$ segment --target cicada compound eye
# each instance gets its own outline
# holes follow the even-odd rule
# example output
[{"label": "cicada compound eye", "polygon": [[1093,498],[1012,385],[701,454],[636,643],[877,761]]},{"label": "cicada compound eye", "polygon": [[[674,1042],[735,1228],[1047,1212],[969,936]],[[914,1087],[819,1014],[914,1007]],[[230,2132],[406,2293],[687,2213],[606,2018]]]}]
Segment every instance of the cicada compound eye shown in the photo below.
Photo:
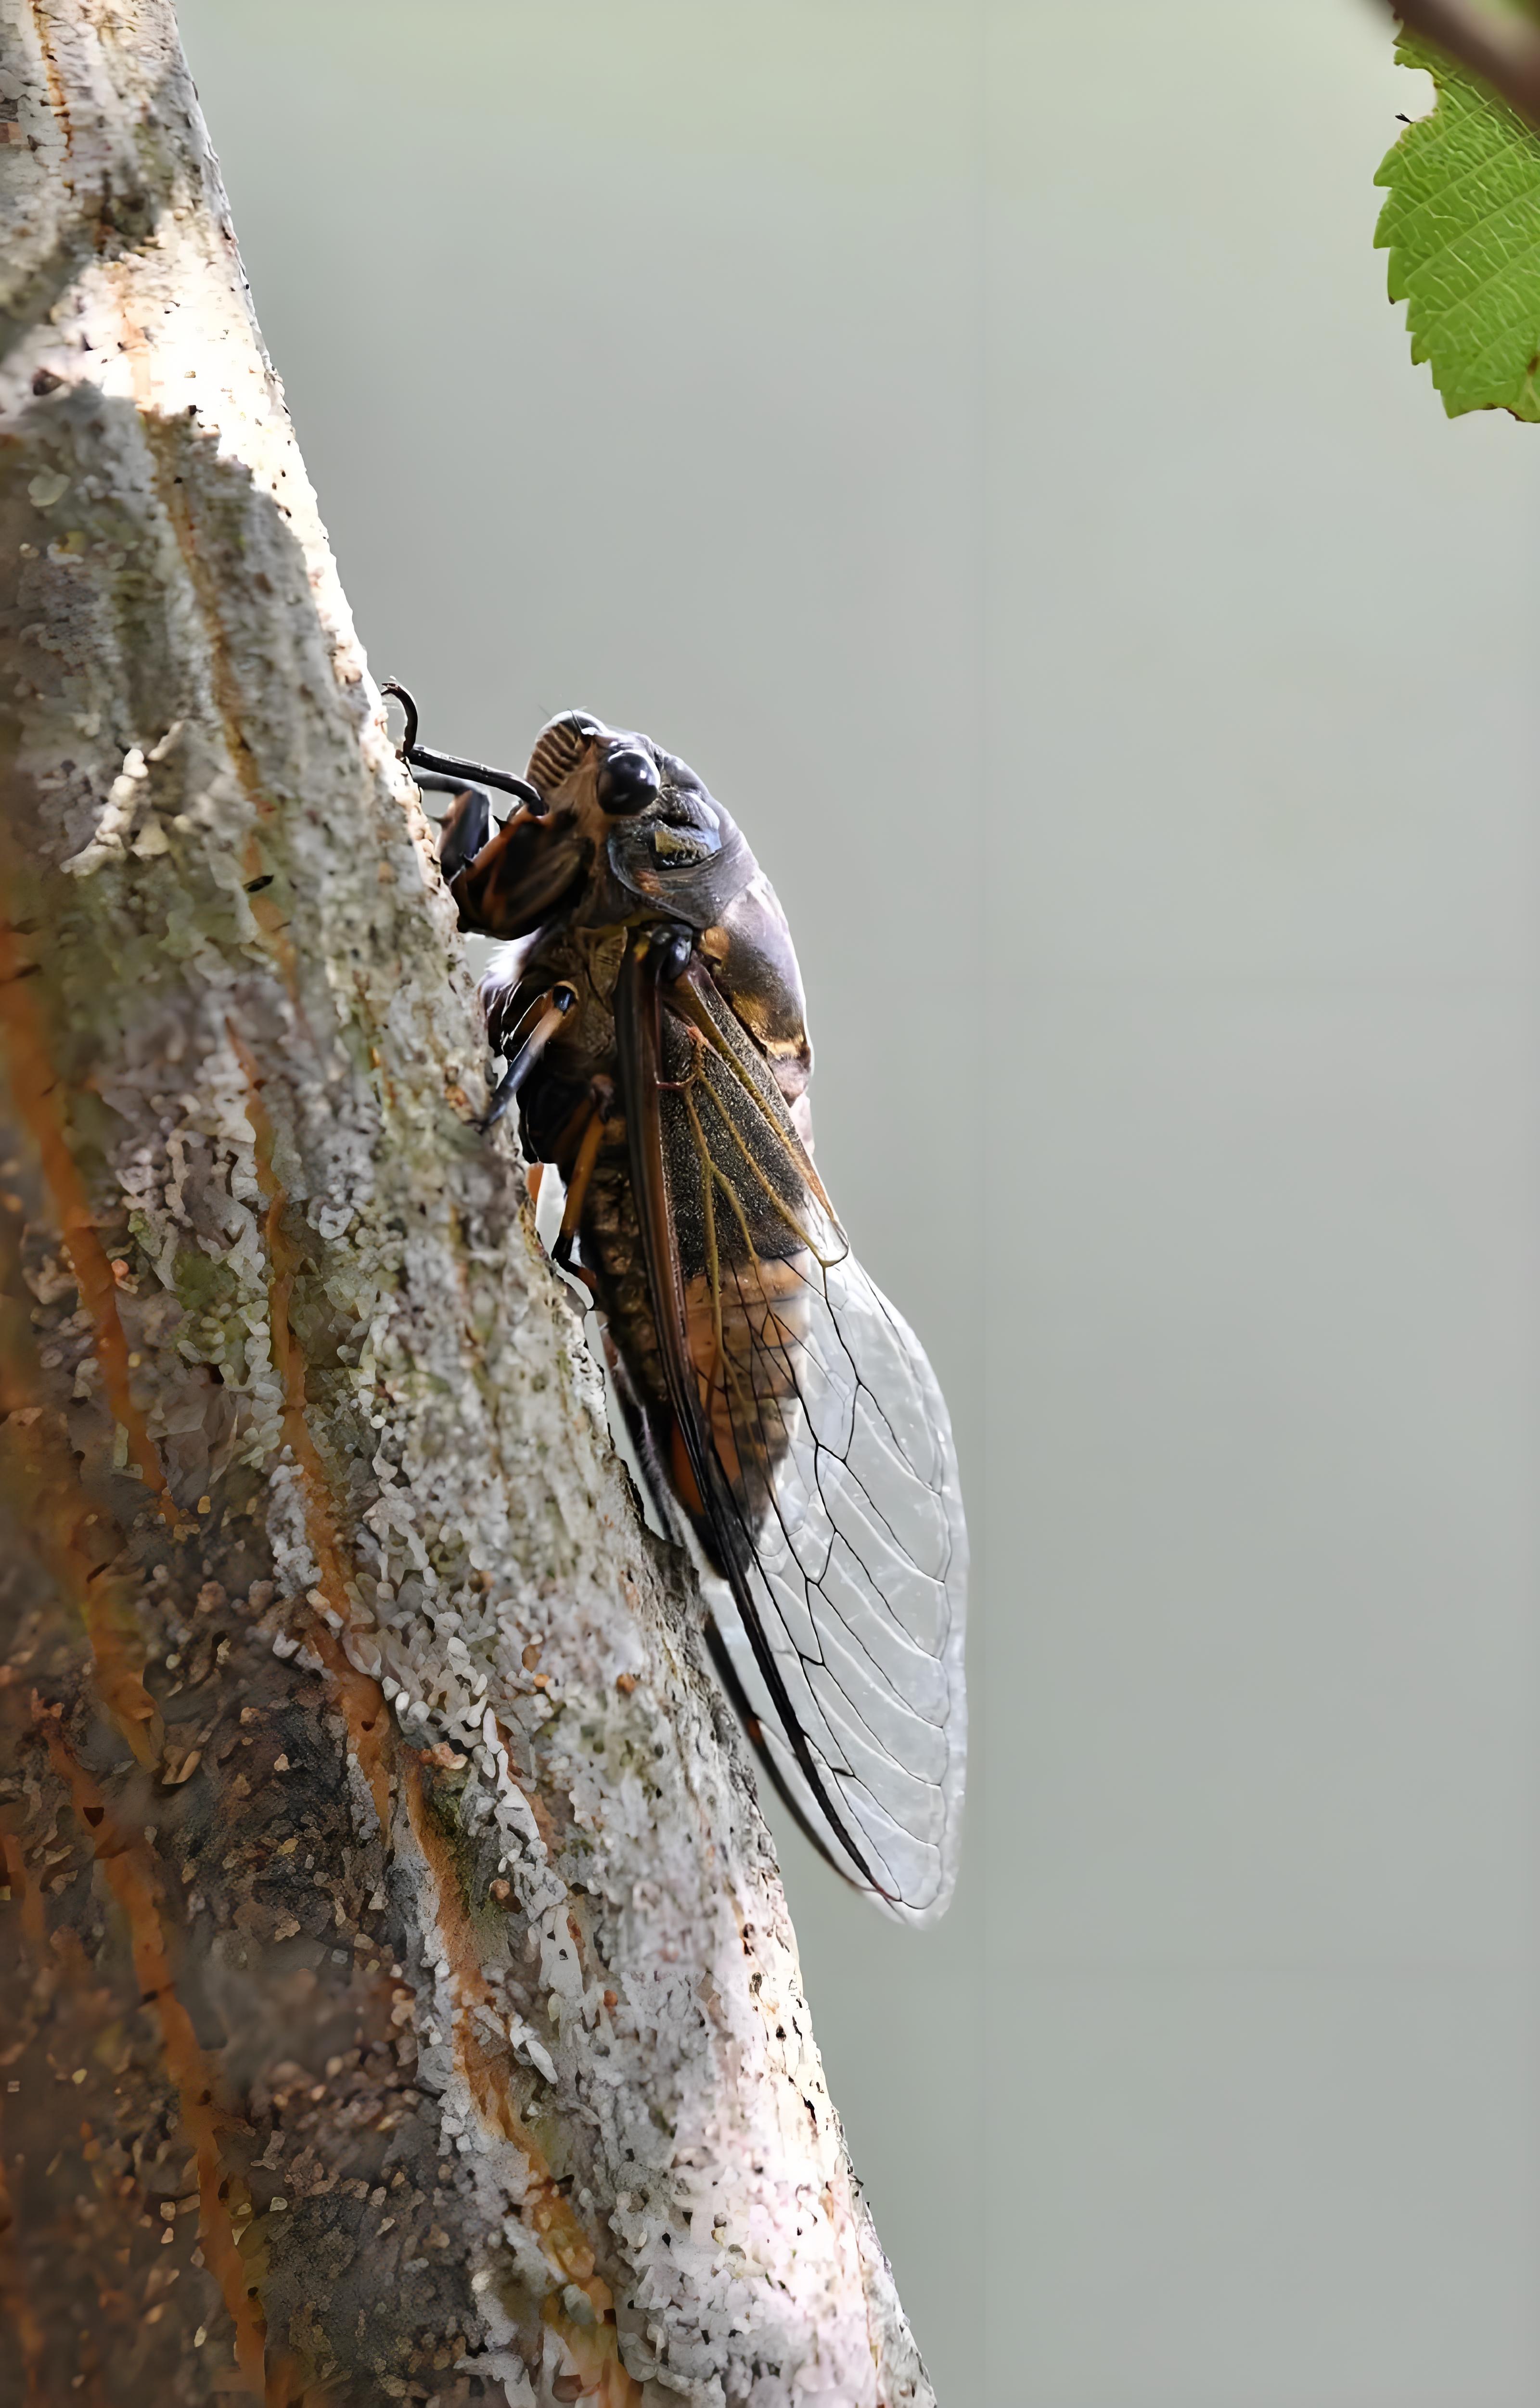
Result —
[{"label": "cicada compound eye", "polygon": [[632,740],[618,744],[605,755],[598,770],[595,794],[601,809],[612,816],[632,816],[645,810],[658,796],[661,774],[652,752]]}]

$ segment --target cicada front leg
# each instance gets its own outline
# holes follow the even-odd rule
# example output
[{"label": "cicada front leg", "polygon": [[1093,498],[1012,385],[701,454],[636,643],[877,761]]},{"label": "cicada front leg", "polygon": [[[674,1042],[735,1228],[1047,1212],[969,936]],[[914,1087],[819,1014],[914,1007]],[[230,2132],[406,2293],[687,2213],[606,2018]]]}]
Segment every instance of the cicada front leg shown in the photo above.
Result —
[{"label": "cicada front leg", "polygon": [[[385,681],[381,690],[400,701],[407,719],[399,753],[424,790],[451,793],[454,799],[440,829],[440,863],[466,932],[511,939],[530,933],[566,901],[587,867],[591,853],[568,819],[549,813],[539,788],[514,774],[429,749],[417,742],[418,714],[411,694],[396,681]],[[512,795],[518,806],[499,829],[493,833],[488,788]]]},{"label": "cicada front leg", "polygon": [[508,939],[528,935],[551,919],[578,888],[589,865],[590,850],[569,825],[522,810],[514,812],[464,866],[446,875],[465,931]]},{"label": "cicada front leg", "polygon": [[449,794],[453,799],[439,824],[439,857],[441,873],[448,884],[487,846],[492,831],[491,799],[483,790],[446,775],[417,770],[412,775],[422,791]]}]

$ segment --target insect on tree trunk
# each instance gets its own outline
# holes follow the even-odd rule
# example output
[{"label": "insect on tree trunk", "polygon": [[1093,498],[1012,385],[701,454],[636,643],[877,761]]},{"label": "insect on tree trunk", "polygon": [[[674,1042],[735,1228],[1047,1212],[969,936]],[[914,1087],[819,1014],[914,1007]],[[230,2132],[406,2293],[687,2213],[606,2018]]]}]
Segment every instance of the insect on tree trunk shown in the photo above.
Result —
[{"label": "insect on tree trunk", "polygon": [[478,2401],[927,2403],[931,2398],[824,2090],[784,1904],[736,1729],[703,1666],[693,1579],[639,1524],[574,1321],[532,1240],[511,1140],[482,1140],[483,1041],[420,805],[391,751],[249,300],[216,168],[164,0],[2,0],[4,808],[0,817],[0,1448],[5,1940],[0,1944],[0,2157],[6,2181],[0,2401]]}]

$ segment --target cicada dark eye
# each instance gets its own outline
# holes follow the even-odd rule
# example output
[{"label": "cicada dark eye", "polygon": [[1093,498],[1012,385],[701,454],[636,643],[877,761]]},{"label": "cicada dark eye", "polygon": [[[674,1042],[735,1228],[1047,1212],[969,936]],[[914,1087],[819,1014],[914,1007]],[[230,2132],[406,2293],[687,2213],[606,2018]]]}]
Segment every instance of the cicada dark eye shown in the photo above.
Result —
[{"label": "cicada dark eye", "polygon": [[600,808],[612,816],[631,816],[644,810],[657,797],[661,776],[653,755],[635,745],[625,745],[610,752],[598,769],[596,792]]}]

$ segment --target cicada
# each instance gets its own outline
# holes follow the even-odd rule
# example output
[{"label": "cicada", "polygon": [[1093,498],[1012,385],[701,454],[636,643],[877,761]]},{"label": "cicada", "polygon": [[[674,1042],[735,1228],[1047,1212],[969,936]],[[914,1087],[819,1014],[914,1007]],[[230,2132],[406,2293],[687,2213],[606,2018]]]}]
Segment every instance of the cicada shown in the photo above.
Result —
[{"label": "cicada", "polygon": [[[967,1541],[949,1414],[917,1339],[856,1259],[813,1162],[808,1088],[813,1060],[799,969],[784,910],[734,820],[684,762],[643,736],[569,710],[540,731],[523,779],[420,747],[411,697],[392,683],[408,714],[401,753],[424,783],[453,796],[440,827],[439,861],[465,930],[507,940],[481,985],[490,1045],[505,1066],[489,1118],[516,1101],[525,1159],[558,1171],[566,1196],[553,1254],[592,1295],[619,1409],[659,1516],[702,1560],[715,1667],[777,1787],[813,1843],[846,1878],[908,1922],[931,1921],[947,1904],[958,1860],[965,1753],[963,1652]],[[512,794],[517,808],[495,829],[486,788]]]}]

